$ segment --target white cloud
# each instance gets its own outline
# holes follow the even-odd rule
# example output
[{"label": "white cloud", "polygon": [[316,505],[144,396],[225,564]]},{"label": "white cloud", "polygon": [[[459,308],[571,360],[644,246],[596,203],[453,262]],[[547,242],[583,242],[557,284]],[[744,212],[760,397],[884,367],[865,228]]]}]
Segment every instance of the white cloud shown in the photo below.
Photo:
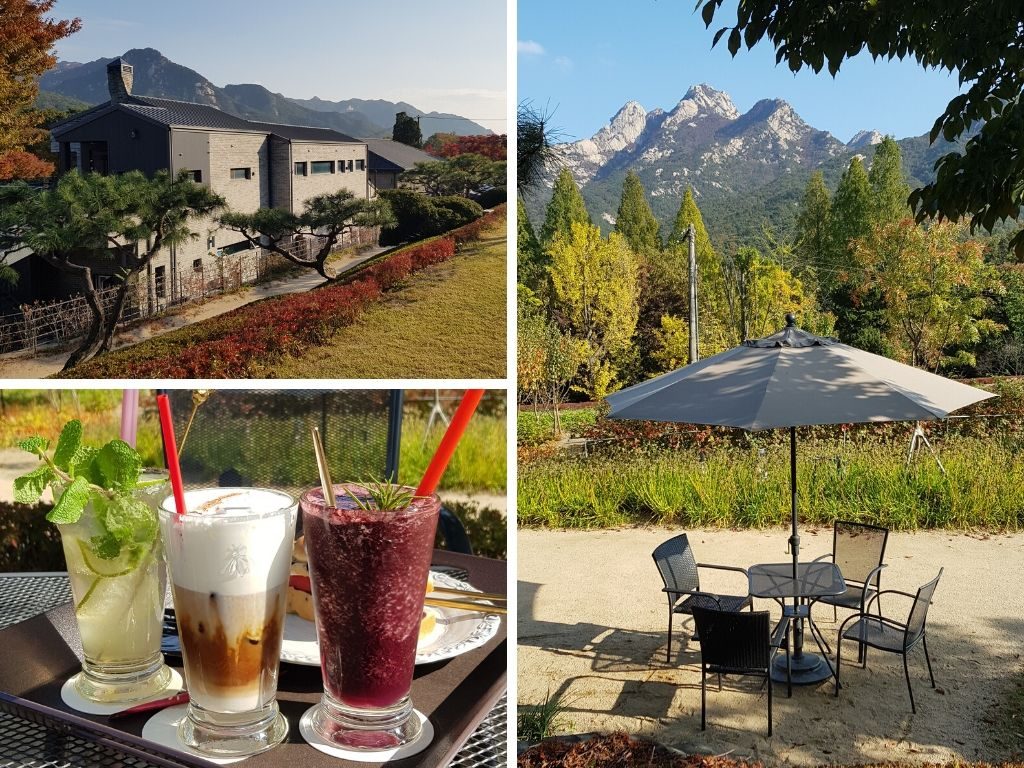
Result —
[{"label": "white cloud", "polygon": [[542,45],[532,40],[517,40],[517,53],[525,55],[543,55],[545,51]]}]

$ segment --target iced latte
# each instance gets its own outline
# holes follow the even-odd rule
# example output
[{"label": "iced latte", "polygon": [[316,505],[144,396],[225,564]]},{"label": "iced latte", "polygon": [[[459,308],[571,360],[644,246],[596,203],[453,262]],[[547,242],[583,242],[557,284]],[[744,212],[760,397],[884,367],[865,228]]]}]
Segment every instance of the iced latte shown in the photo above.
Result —
[{"label": "iced latte", "polygon": [[198,751],[220,756],[251,755],[277,745],[288,732],[275,700],[296,509],[295,501],[289,495],[272,490],[214,488],[186,492],[187,515],[176,515],[173,496],[164,501],[160,513],[190,702],[189,711],[178,733],[184,744]]}]

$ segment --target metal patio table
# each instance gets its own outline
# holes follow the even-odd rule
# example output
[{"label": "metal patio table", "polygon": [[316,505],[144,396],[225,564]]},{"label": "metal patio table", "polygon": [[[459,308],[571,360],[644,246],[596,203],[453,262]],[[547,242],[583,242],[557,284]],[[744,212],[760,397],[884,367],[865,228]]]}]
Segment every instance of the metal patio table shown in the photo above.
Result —
[{"label": "metal patio table", "polygon": [[[774,599],[783,609],[783,620],[790,619],[793,623],[793,651],[791,655],[791,683],[803,685],[817,683],[834,676],[834,670],[828,658],[827,643],[811,617],[810,607],[822,597],[842,594],[847,588],[839,568],[835,564],[827,562],[809,562],[805,563],[782,563],[753,565],[748,568],[749,594],[754,597]],[[776,657],[771,673],[772,679],[778,682],[788,682],[786,660]],[[804,651],[804,621],[811,628],[811,635],[823,656]]]},{"label": "metal patio table", "polygon": [[[93,768],[99,766],[114,768],[158,768],[153,764],[104,745],[94,743],[75,734],[64,732],[0,710],[0,768]],[[48,573],[0,573],[0,630],[71,601],[70,588],[66,572]],[[449,764],[453,768],[505,768],[507,761],[507,699],[504,695],[488,714]]]}]

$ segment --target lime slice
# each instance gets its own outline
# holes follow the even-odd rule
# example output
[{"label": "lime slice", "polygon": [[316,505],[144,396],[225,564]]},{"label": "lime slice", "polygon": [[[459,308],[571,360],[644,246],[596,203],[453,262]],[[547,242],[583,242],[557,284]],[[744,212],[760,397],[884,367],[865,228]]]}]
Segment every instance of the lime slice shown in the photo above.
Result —
[{"label": "lime slice", "polygon": [[132,572],[136,568],[132,567],[115,571],[116,566],[103,567],[99,564],[102,562],[99,558],[94,559],[87,544],[83,540],[78,540],[79,547],[85,567],[93,574],[102,578],[113,578],[126,575]]}]

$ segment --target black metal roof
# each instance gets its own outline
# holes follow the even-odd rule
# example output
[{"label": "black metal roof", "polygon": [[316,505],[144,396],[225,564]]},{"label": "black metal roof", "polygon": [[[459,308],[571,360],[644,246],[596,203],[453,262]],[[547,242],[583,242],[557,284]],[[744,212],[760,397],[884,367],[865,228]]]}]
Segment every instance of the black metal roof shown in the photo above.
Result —
[{"label": "black metal roof", "polygon": [[56,136],[117,109],[124,109],[156,123],[168,126],[272,134],[290,141],[314,141],[344,143],[364,143],[359,140],[328,128],[290,125],[247,120],[230,114],[210,105],[144,96],[132,96],[122,102],[107,102],[55,125],[51,130]]},{"label": "black metal roof", "polygon": [[437,159],[419,149],[388,139],[362,139],[368,148],[368,163],[370,170],[379,171],[404,171],[412,169],[416,163],[433,161]]}]

